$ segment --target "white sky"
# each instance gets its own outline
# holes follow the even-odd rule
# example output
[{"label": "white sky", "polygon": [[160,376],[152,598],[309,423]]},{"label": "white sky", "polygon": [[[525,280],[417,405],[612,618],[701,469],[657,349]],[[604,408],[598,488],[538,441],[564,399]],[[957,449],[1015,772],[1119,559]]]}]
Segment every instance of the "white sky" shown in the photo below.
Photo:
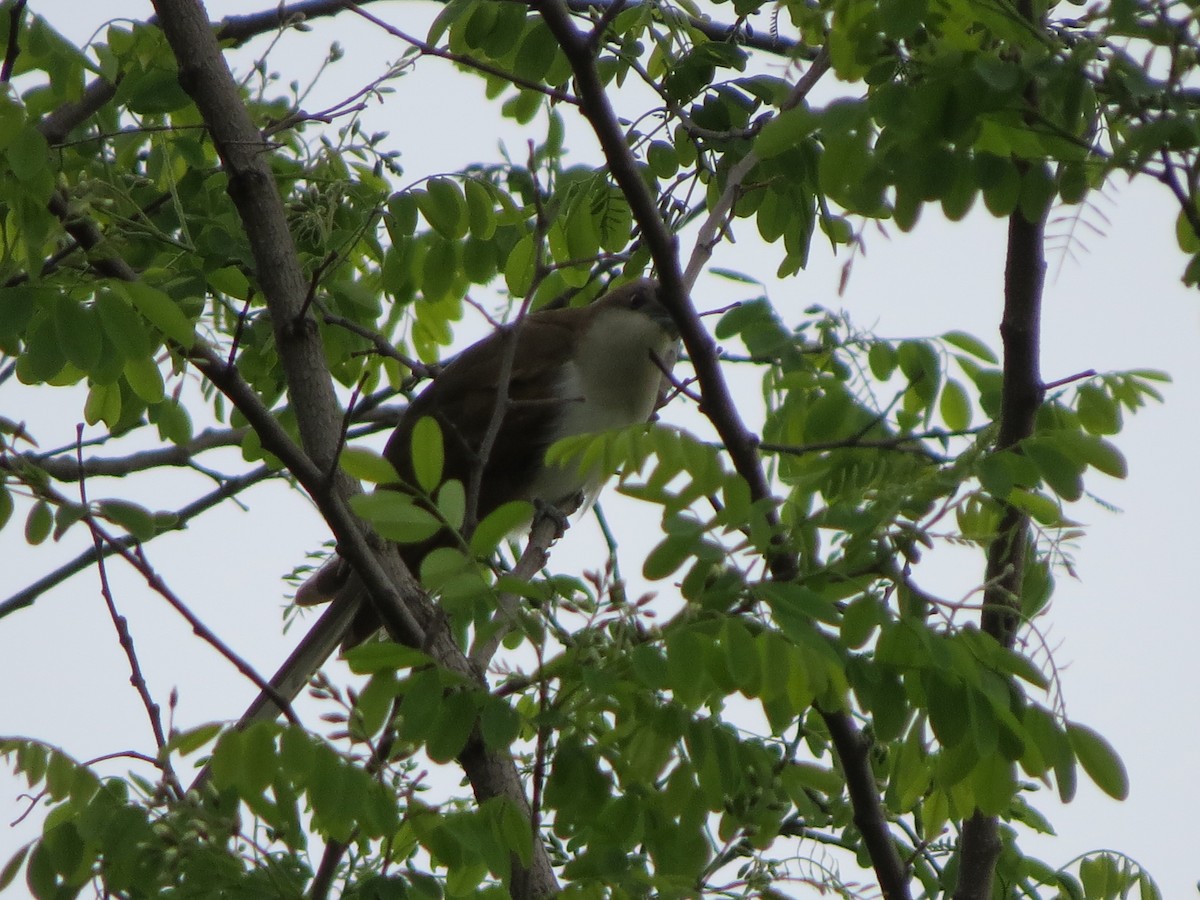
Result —
[{"label": "white sky", "polygon": [[[1168,403],[1129,419],[1117,442],[1131,463],[1125,483],[1089,473],[1088,490],[1124,511],[1117,515],[1086,499],[1071,510],[1090,532],[1074,552],[1079,581],[1061,574],[1048,628],[1071,717],[1106,734],[1123,756],[1132,778],[1131,799],[1120,805],[1097,792],[1081,773],[1079,797],[1063,808],[1045,790],[1030,799],[1060,832],[1058,838],[1025,842],[1026,849],[1058,865],[1087,850],[1109,848],[1129,852],[1156,876],[1166,897],[1192,896],[1197,882],[1194,812],[1200,803],[1192,758],[1200,737],[1195,710],[1200,618],[1191,566],[1200,478],[1192,461],[1200,434],[1200,361],[1196,296],[1178,280],[1185,262],[1174,241],[1175,210],[1164,189],[1146,179],[1136,184],[1112,183],[1098,203],[1109,221],[1105,236],[1084,235],[1088,252],[1063,265],[1051,254],[1043,333],[1043,376],[1048,382],[1087,369],[1159,368],[1175,377],[1165,390]],[[982,210],[951,226],[930,207],[913,235],[868,233],[867,255],[858,260],[845,297],[836,296],[841,261],[815,240],[809,270],[781,286],[769,282],[778,258],[755,245],[749,222],[739,228],[742,244],[721,247],[712,264],[761,273],[784,317],[793,323],[810,303],[849,310],[856,324],[888,337],[927,336],[958,328],[979,335],[998,349],[1005,225]],[[0,656],[7,685],[0,697],[0,731],[46,738],[81,759],[123,749],[147,749],[153,743],[91,571],[0,622]],[[286,592],[279,578],[328,536],[319,518],[298,494],[273,485],[247,493],[248,514],[229,503],[179,533],[148,544],[148,557],[193,610],[264,673],[272,671],[293,639],[279,636],[279,613]],[[387,106],[372,111],[372,129],[388,129],[410,179],[451,170],[473,160],[494,158],[499,134],[522,159],[525,136],[484,100],[482,85],[439,60],[425,60],[416,76],[399,80]],[[174,685],[180,689],[179,725],[234,718],[255,692],[121,563],[108,564],[118,603],[130,621],[145,672],[160,703]],[[334,67],[312,109],[349,95],[383,70],[404,48],[346,14],[335,22],[317,21],[311,34],[290,36],[270,60],[286,81],[317,64],[335,37],[348,51],[347,60]],[[78,398],[65,391],[25,389],[11,381],[3,387],[0,412],[26,421],[43,447],[69,444],[81,415]],[[0,535],[0,600],[79,552],[87,543],[81,531],[58,544],[29,549],[22,540],[21,511]],[[130,496],[154,508],[174,508],[210,489],[209,481],[180,470],[137,485],[91,483],[92,496]],[[69,0],[30,3],[74,40],[84,40],[110,15],[146,18],[150,3],[100,4]],[[958,551],[920,575],[926,587],[956,600],[982,579],[982,558]],[[570,572],[596,565],[591,520],[584,520],[555,552],[554,565]],[[371,10],[422,36],[434,4],[385,3]],[[0,768],[0,823],[20,815],[22,783]],[[16,829],[0,824],[0,865],[41,826],[38,814]],[[726,282],[702,282],[694,298],[702,310],[737,298]],[[604,506],[620,537],[645,512],[608,497]],[[567,140],[577,158],[595,159],[595,145],[576,127]],[[209,5],[213,16],[263,8],[244,1]],[[672,409],[663,418],[691,423],[686,413]]]}]

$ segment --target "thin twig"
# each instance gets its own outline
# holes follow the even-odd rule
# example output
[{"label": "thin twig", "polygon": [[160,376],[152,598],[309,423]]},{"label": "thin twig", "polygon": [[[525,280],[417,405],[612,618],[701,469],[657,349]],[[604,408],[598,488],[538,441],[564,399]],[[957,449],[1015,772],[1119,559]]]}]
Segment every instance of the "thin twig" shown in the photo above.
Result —
[{"label": "thin twig", "polygon": [[[74,559],[59,567],[0,603],[0,620],[11,613],[30,605],[40,596],[79,572],[88,568],[99,559],[114,555],[120,547],[130,548],[138,541],[132,536],[123,536],[103,545],[99,551],[94,547],[85,551]],[[191,519],[259,482],[279,474],[265,465],[252,471],[226,481],[219,488],[174,512],[170,516],[172,524],[153,536],[185,528]],[[148,542],[154,538],[146,538],[142,543]]]},{"label": "thin twig", "polygon": [[9,27],[8,40],[3,61],[0,65],[0,83],[8,83],[11,79],[15,64],[20,52],[20,45],[19,40],[22,21],[27,0],[17,0],[9,10]]},{"label": "thin twig", "polygon": [[555,101],[572,105],[578,105],[579,101],[576,97],[564,91],[536,82],[525,79],[513,73],[466,55],[443,49],[430,44],[414,36],[408,34],[368,12],[355,6],[352,11],[393,36],[402,40],[419,50],[423,54],[440,58],[466,66],[487,74],[499,77],[516,86],[543,94]]},{"label": "thin twig", "polygon": [[[149,720],[159,754],[157,765],[163,775],[164,783],[178,801],[182,796],[182,789],[171,766],[169,758],[163,751],[168,740],[162,725],[161,709],[151,695],[139,662],[127,619],[118,612],[109,582],[101,548],[103,543],[97,524],[89,512],[84,519],[91,533],[97,559],[97,568],[101,592],[122,649],[126,656],[130,669],[130,681],[142,702]],[[80,468],[79,481],[80,502],[84,510],[89,509],[85,475],[82,471],[82,447],[83,425],[79,424],[76,429],[77,439],[80,444],[77,453]]]}]

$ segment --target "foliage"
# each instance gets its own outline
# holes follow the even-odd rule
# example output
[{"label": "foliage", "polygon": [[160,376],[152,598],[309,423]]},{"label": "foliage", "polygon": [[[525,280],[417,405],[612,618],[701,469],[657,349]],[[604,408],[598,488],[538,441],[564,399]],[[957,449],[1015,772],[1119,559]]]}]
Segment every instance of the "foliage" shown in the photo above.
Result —
[{"label": "foliage", "polygon": [[[350,659],[368,681],[358,693],[322,687],[336,731],[268,723],[170,733],[150,754],[162,778],[105,778],[36,739],[6,739],[0,750],[50,805],[43,836],[2,870],[0,889],[21,874],[36,897],[73,896],[91,883],[116,896],[300,896],[314,887],[313,842],[350,845],[337,876],[345,897],[501,895],[537,854],[547,852],[570,896],[770,893],[800,879],[847,896],[868,892],[827,865],[820,846],[889,878],[872,829],[895,848],[911,895],[949,895],[959,883],[972,816],[999,819],[998,855],[981,896],[1157,897],[1155,884],[1135,863],[1105,852],[1062,867],[1024,854],[1018,829],[1051,830],[1036,804],[1047,787],[1070,800],[1080,772],[1118,800],[1129,789],[1120,759],[1100,734],[1066,717],[1037,635],[1066,545],[1083,535],[1069,512],[1096,474],[1125,477],[1125,460],[1110,438],[1156,393],[1156,371],[1096,374],[1035,397],[1027,432],[1002,441],[1020,363],[964,331],[897,341],[875,337],[819,306],[797,314],[738,273],[717,271],[742,285],[746,298],[712,329],[727,350],[689,342],[690,362],[754,370],[763,403],[751,457],[767,468],[766,495],[725,428],[718,444],[666,423],[573,440],[551,450],[562,465],[602,463],[662,526],[641,567],[663,596],[630,601],[611,565],[583,578],[557,572],[521,581],[503,570],[504,539],[525,511],[499,509],[460,551],[432,558],[423,572],[461,645],[496,630],[499,594],[525,598],[505,649],[529,667],[488,686],[399,644],[364,645]],[[952,2],[707,4],[703,18],[656,1],[592,5],[571,20],[593,39],[574,45],[554,27],[556,4],[450,0],[423,41],[395,33],[404,54],[391,77],[426,78],[436,55],[450,59],[531,136],[529,158],[482,161],[462,172],[401,173],[394,138],[364,133],[352,103],[321,118],[302,113],[302,92],[267,77],[270,56],[239,81],[246,110],[270,141],[269,164],[311,293],[305,306],[353,422],[412,383],[444,354],[477,291],[516,306],[592,300],[609,280],[664,266],[635,190],[612,162],[566,162],[564,138],[584,121],[607,127],[588,99],[580,45],[624,116],[620,138],[668,230],[745,219],[775,251],[779,276],[799,275],[821,244],[852,251],[875,220],[912,230],[931,204],[956,221],[974,206],[1036,226],[1053,203],[1083,208],[1115,173],[1159,179],[1177,196],[1185,280],[1200,281],[1194,92],[1186,86],[1197,58],[1194,20],[1166,4],[1123,3],[1057,10]],[[44,19],[8,2],[0,19],[12,80],[0,100],[0,380],[76,391],[84,420],[113,438],[146,432],[190,460],[217,446],[239,445],[246,464],[207,505],[164,515],[119,498],[77,499],[79,472],[135,474],[167,462],[159,456],[76,460],[77,447],[44,453],[11,409],[0,421],[0,526],[22,527],[31,547],[81,528],[112,548],[147,542],[286,464],[237,391],[213,379],[213,357],[298,441],[302,430],[254,245],[232,179],[160,29],[116,20],[87,47],[73,47]],[[381,494],[356,497],[352,507],[388,539],[419,542],[441,523],[463,524],[463,485],[441,482],[440,434],[420,433],[424,505]],[[477,735],[489,751],[514,757],[526,778],[536,827],[513,797],[429,792],[420,771],[464,759]],[[979,603],[949,603],[921,588],[923,555],[941,543],[976,547],[1016,583],[1000,600],[981,565]],[[383,460],[351,444],[341,469],[375,484],[392,480]],[[676,409],[701,390],[707,416],[740,421],[703,378],[682,388]],[[976,615],[984,603],[1012,608],[1021,625],[1015,643]],[[210,782],[186,792],[174,772],[196,755],[209,756]],[[805,94],[827,64],[843,83],[834,98]],[[279,28],[337,28],[297,14]],[[365,91],[386,103],[386,80]],[[199,374],[203,392],[181,390]]]}]

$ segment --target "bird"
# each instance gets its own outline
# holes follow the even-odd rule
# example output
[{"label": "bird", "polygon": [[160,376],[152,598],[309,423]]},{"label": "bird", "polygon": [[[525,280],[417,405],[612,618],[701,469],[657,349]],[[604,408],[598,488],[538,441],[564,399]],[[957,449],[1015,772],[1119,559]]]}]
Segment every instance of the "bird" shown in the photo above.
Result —
[{"label": "bird", "polygon": [[[537,310],[485,337],[458,354],[406,408],[382,452],[401,480],[385,488],[413,492],[417,482],[412,455],[412,434],[421,418],[430,417],[440,425],[443,443],[443,478],[470,484],[475,469],[477,522],[505,503],[519,499],[555,509],[574,498],[594,496],[610,473],[546,463],[546,450],[559,439],[647,422],[653,416],[666,384],[665,368],[673,359],[679,335],[655,279],[641,278],[618,285],[587,306]],[[346,592],[364,593],[348,563],[335,554],[298,589],[295,603],[307,606],[341,598],[316,624],[270,682],[279,696],[291,701],[341,642],[343,651],[376,633],[381,624],[367,601],[345,602]],[[400,546],[401,557],[415,577],[423,558],[436,547],[457,544],[456,536],[444,531],[422,543]],[[264,691],[242,717],[242,723],[279,714],[275,700]],[[498,429],[491,424],[498,408],[502,416]],[[490,429],[495,439],[484,447]],[[506,380],[506,396],[499,394]]]}]

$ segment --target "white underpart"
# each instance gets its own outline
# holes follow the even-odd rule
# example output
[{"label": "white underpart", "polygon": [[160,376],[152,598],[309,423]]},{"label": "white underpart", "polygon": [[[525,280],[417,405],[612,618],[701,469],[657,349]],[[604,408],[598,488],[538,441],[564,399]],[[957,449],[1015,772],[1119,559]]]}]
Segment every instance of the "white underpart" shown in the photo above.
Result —
[{"label": "white underpart", "polygon": [[[565,407],[554,439],[605,431],[647,421],[653,413],[663,375],[650,354],[667,360],[673,341],[660,325],[645,314],[627,309],[611,309],[601,313],[588,329],[573,360],[564,367],[561,386]],[[575,466],[545,468],[534,488],[534,496],[552,503],[563,500],[582,490],[588,504],[609,473],[598,471],[580,473]]]}]

